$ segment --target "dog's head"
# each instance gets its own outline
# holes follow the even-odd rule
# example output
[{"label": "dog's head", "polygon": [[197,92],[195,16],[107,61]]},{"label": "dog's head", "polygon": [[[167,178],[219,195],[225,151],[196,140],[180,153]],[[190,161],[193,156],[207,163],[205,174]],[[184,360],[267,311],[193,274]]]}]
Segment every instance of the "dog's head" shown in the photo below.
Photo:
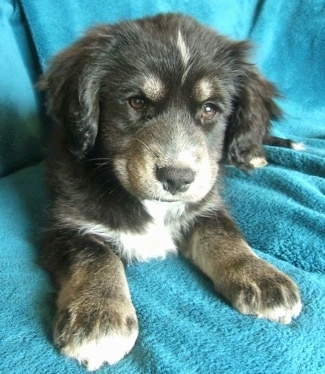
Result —
[{"label": "dog's head", "polygon": [[202,199],[215,183],[218,171],[218,164],[224,155],[237,166],[245,168],[254,167],[254,158],[263,157],[262,142],[268,130],[270,119],[278,114],[278,109],[271,99],[275,94],[275,88],[258,74],[254,66],[246,60],[250,48],[248,43],[232,41],[184,16],[174,15],[161,15],[156,17],[94,28],[83,38],[55,58],[43,80],[43,86],[48,90],[48,106],[51,116],[64,128],[67,147],[77,160],[88,158],[101,158],[112,167],[121,184],[130,192],[142,198],[169,201],[181,200],[193,202]]}]

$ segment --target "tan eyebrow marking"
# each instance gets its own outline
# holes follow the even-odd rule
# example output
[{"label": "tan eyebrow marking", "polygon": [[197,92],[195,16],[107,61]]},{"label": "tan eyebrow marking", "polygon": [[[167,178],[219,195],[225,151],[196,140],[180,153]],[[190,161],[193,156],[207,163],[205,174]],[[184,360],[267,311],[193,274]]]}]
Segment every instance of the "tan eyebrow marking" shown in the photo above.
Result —
[{"label": "tan eyebrow marking", "polygon": [[200,80],[194,85],[193,91],[195,98],[198,102],[203,102],[209,99],[214,93],[215,92],[213,84],[205,78],[204,78]]},{"label": "tan eyebrow marking", "polygon": [[143,92],[147,98],[153,101],[155,101],[159,100],[163,98],[166,92],[165,86],[158,76],[150,75],[146,77],[145,77],[143,85]]}]

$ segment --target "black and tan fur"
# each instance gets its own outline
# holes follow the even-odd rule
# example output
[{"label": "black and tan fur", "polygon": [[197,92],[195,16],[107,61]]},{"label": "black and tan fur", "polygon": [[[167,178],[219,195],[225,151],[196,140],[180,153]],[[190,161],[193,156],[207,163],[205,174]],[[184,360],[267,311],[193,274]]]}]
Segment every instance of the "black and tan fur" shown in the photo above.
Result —
[{"label": "black and tan fur", "polygon": [[48,109],[55,123],[50,155],[48,159],[48,176],[51,199],[50,218],[45,257],[46,268],[52,273],[58,286],[57,309],[54,331],[55,342],[63,353],[87,365],[89,369],[96,369],[104,363],[114,363],[130,351],[138,335],[138,324],[124,272],[123,262],[161,257],[178,250],[211,279],[218,293],[228,300],[238,311],[287,324],[300,313],[301,305],[298,289],[292,280],[253,253],[229,216],[218,192],[221,161],[226,159],[240,168],[247,169],[265,165],[263,142],[291,146],[292,143],[272,138],[269,133],[270,121],[281,113],[273,99],[277,94],[275,89],[248,60],[249,43],[230,40],[184,16],[168,14],[141,20],[98,26],[54,59],[40,84],[48,92]]}]

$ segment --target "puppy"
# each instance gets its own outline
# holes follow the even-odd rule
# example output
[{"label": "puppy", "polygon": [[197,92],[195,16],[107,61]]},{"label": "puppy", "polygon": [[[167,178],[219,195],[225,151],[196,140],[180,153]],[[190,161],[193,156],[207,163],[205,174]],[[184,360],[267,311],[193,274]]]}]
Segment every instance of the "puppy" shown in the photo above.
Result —
[{"label": "puppy", "polygon": [[270,137],[270,121],[281,114],[273,99],[277,95],[276,90],[246,58],[251,46],[245,41],[232,41],[182,15],[165,14],[150,18],[96,27],[53,60],[40,85],[48,92],[48,110],[55,123],[48,163],[48,181],[51,199],[49,228],[46,241],[45,266],[53,275],[58,287],[57,308],[54,330],[54,341],[64,354],[84,364],[91,370],[99,368],[104,363],[114,364],[132,349],[138,334],[138,323],[124,271],[124,264],[134,260],[145,261],[179,251],[212,280],[218,293],[232,304],[239,312],[287,324],[300,313],[301,303],[298,288],[290,278],[254,254],[229,216],[218,191],[221,161],[226,158],[237,167],[248,169],[266,165],[262,143],[293,147],[290,141]]}]

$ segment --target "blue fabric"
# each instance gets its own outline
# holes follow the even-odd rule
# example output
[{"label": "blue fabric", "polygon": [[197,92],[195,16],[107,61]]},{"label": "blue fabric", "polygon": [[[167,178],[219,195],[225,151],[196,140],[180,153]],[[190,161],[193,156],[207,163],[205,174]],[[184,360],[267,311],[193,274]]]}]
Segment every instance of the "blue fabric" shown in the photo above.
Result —
[{"label": "blue fabric", "polygon": [[[253,57],[265,74],[275,82],[285,97],[278,102],[286,110],[286,118],[274,127],[275,134],[303,141],[307,148],[304,152],[267,147],[269,166],[247,174],[230,167],[226,168],[223,189],[229,207],[251,246],[263,257],[294,278],[300,287],[304,304],[301,316],[290,325],[285,326],[241,315],[215,295],[211,283],[181,257],[170,257],[166,260],[128,266],[127,273],[133,300],[139,317],[140,335],[134,349],[124,360],[110,368],[105,366],[100,373],[184,373],[314,374],[325,373],[325,102],[325,29],[325,4],[323,0],[282,2],[277,0],[253,1],[236,0],[198,1],[135,1],[20,0],[42,69],[54,53],[74,40],[87,27],[96,22],[111,22],[166,11],[181,11],[195,16],[202,22],[232,37],[252,39],[258,45]],[[54,311],[51,286],[47,276],[37,265],[42,229],[45,219],[46,194],[44,184],[44,167],[42,163],[18,171],[0,179],[0,304],[0,373],[83,373],[84,369],[60,355],[53,346],[51,338],[51,323]],[[28,127],[26,112],[37,117],[39,111],[31,85],[37,70],[37,63],[25,64],[28,52],[22,39],[7,38],[9,34],[23,29],[24,15],[17,22],[6,28],[6,34],[1,33],[0,42],[6,54],[15,50],[17,73],[11,87],[17,96],[21,85],[29,88],[19,102],[11,101],[14,112],[6,123],[0,116],[0,156],[7,145],[13,155],[34,163],[34,156],[29,143],[31,133],[36,147],[41,147],[41,127]],[[12,10],[20,11],[15,1],[1,1],[1,20],[12,15]],[[6,159],[3,155],[0,164],[7,171],[24,166],[19,159]],[[0,97],[9,91],[10,78],[2,85],[7,70],[0,70]],[[8,123],[12,125],[17,140],[21,130],[21,147],[10,149],[12,138]],[[25,24],[23,41],[29,35]],[[2,100],[0,114],[4,104]]]},{"label": "blue fabric", "polygon": [[39,118],[38,99],[33,87],[39,73],[38,62],[24,16],[20,10],[19,4],[10,0],[0,0],[0,177],[29,164],[34,163],[42,158],[43,153],[41,140],[43,135]]}]

